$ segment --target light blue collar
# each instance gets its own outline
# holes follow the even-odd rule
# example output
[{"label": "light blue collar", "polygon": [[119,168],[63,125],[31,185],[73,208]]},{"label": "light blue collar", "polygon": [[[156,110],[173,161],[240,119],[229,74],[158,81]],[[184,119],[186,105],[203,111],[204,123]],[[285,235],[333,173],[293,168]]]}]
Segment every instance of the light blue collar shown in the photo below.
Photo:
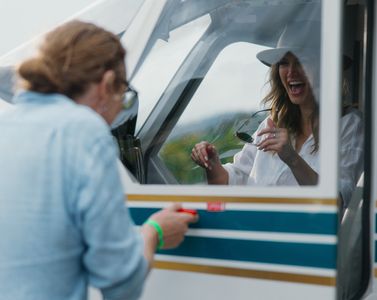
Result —
[{"label": "light blue collar", "polygon": [[46,103],[46,104],[54,102],[68,102],[74,104],[75,102],[71,99],[67,97],[64,95],[56,93],[48,93],[50,94],[36,92],[27,90],[22,90],[15,95],[12,102],[16,104],[37,103]]}]

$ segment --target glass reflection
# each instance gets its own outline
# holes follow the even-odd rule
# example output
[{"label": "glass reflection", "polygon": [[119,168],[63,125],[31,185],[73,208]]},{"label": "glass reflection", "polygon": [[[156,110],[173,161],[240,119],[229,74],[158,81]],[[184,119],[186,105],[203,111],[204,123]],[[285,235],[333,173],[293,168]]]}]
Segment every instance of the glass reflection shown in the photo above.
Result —
[{"label": "glass reflection", "polygon": [[[319,139],[318,135],[319,123],[319,106],[315,96],[318,88],[320,31],[320,23],[312,21],[301,21],[287,24],[280,37],[275,48],[263,50],[256,55],[260,62],[270,67],[270,74],[269,81],[270,89],[262,102],[268,109],[269,113],[256,129],[252,118],[244,123],[236,132],[237,136],[247,142],[241,151],[236,154],[232,163],[222,164],[217,150],[214,144],[207,141],[201,141],[194,146],[191,152],[191,159],[205,170],[207,180],[209,184],[283,185],[314,185],[318,183],[319,169]],[[306,41],[308,36],[311,36],[310,42]],[[252,131],[257,131],[252,135]]]}]

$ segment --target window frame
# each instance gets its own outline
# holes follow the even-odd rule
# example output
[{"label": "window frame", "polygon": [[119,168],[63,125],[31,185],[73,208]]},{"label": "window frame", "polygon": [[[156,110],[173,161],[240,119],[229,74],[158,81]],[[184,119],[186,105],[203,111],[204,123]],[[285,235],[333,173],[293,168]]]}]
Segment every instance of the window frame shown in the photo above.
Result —
[{"label": "window frame", "polygon": [[[318,185],[314,186],[301,186],[257,187],[237,186],[237,190],[230,186],[216,186],[216,190],[210,186],[201,185],[199,190],[207,195],[228,195],[244,197],[268,197],[272,195],[278,195],[283,198],[294,198],[321,199],[322,203],[335,203],[338,194],[337,177],[338,149],[338,141],[332,137],[338,136],[339,124],[335,121],[339,119],[340,113],[338,102],[340,98],[340,86],[341,78],[339,53],[340,49],[341,15],[341,4],[336,1],[322,1],[321,14],[322,25],[321,32],[321,85],[320,98],[323,104],[320,108],[320,136],[321,140],[319,152],[327,154],[320,156],[321,172]],[[180,96],[185,93],[191,93],[198,88],[198,82],[187,82],[174,87],[174,82],[182,82],[176,79],[180,76],[187,78],[187,73],[194,73],[193,67],[189,65],[195,60],[203,61],[204,57],[197,59],[206,52],[208,56],[208,51],[199,51],[199,47],[205,47],[216,53],[216,37],[210,34],[211,26],[208,27],[208,37],[205,33],[202,38],[191,51],[185,62],[180,68],[158,103],[145,122],[138,133],[147,162],[153,153],[151,145],[158,145],[168,133],[167,131],[159,136],[155,133],[164,129],[171,128],[173,119],[177,120],[178,117],[174,116],[181,109],[175,100],[186,101]],[[132,186],[127,188],[136,194],[140,190],[144,193],[152,194],[158,191],[169,194],[192,194],[192,185],[160,185],[152,184],[140,185],[132,180],[128,180]],[[204,62],[199,66],[209,68],[209,64]],[[152,165],[146,162],[147,168]],[[154,167],[158,164],[154,162]]]}]

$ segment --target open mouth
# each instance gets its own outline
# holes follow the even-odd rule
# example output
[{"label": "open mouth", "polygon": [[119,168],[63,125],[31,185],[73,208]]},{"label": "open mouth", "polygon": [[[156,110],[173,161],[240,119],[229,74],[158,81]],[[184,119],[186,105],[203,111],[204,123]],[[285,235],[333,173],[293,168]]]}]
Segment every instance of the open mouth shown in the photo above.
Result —
[{"label": "open mouth", "polygon": [[294,95],[299,95],[303,93],[305,88],[305,83],[302,81],[292,81],[288,83],[289,89],[291,94]]}]

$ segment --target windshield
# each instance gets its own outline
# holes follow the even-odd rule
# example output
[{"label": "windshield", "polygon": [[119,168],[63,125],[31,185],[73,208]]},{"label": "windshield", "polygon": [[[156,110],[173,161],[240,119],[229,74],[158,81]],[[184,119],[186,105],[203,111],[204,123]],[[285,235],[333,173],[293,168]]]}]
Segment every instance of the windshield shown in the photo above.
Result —
[{"label": "windshield", "polygon": [[[190,152],[196,142],[207,141],[217,147],[222,164],[232,162],[234,154],[240,151],[245,143],[234,135],[238,129],[255,111],[273,107],[277,90],[286,91],[293,96],[304,92],[309,94],[314,107],[319,107],[320,41],[321,21],[321,0],[295,0],[277,1],[273,0],[203,1],[185,1],[171,0],[166,2],[139,60],[130,77],[132,85],[139,91],[140,106],[136,129],[146,156],[150,181],[154,183],[164,182],[190,184],[206,182],[203,170],[191,161]],[[299,66],[301,72],[299,76],[283,75],[279,72],[289,65]],[[279,87],[274,86],[273,76],[280,76]],[[273,113],[282,108],[277,106],[270,112]],[[245,133],[251,137],[255,132]]]}]

